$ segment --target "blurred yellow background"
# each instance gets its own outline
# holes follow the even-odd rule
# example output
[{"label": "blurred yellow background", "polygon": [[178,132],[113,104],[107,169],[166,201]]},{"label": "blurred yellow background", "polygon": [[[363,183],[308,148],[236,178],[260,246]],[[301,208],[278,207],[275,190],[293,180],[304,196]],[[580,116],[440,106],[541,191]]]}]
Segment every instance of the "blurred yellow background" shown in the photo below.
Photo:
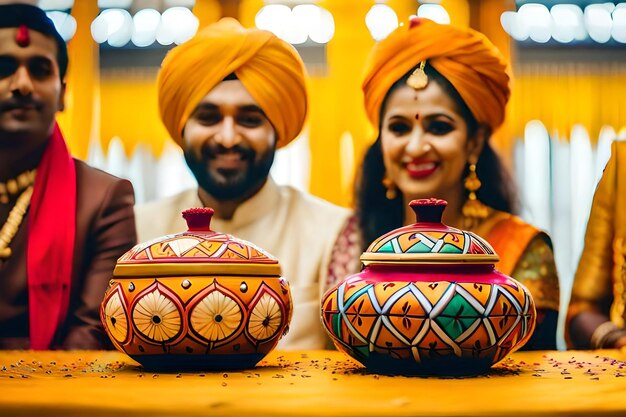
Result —
[{"label": "blurred yellow background", "polygon": [[[503,11],[514,11],[516,6],[513,0],[443,0],[439,3],[449,12],[451,23],[471,27],[486,34],[511,61],[514,77],[512,98],[507,113],[507,121],[492,139],[507,163],[511,166],[514,140],[522,137],[526,123],[534,119],[541,120],[550,133],[555,132],[568,136],[574,124],[583,124],[593,142],[603,125],[610,125],[617,130],[626,126],[626,72],[623,65],[606,65],[602,62],[589,65],[526,64],[517,62],[511,39],[499,23]],[[326,70],[319,73],[310,71],[309,90],[310,103],[307,127],[311,159],[311,167],[309,188],[312,193],[337,204],[351,206],[353,173],[368,145],[375,139],[365,116],[360,88],[362,65],[374,41],[365,24],[365,17],[375,0],[320,0],[315,3],[333,13],[336,33],[326,47]],[[99,140],[105,150],[113,137],[120,137],[130,155],[138,144],[148,145],[158,157],[169,138],[158,116],[155,81],[157,68],[127,71],[109,71],[100,75],[99,64],[99,46],[92,38],[89,23],[100,13],[97,0],[74,1],[72,12],[78,23],[77,31],[69,43],[70,67],[68,75],[67,110],[58,117],[74,156],[86,158],[90,142]],[[193,10],[202,26],[213,22],[225,15],[236,17],[246,26],[253,27],[257,12],[267,3],[262,0],[198,0]],[[390,0],[385,3],[395,11],[401,23],[416,13],[418,2],[414,0]],[[342,142],[351,139],[352,146],[342,148]]]}]

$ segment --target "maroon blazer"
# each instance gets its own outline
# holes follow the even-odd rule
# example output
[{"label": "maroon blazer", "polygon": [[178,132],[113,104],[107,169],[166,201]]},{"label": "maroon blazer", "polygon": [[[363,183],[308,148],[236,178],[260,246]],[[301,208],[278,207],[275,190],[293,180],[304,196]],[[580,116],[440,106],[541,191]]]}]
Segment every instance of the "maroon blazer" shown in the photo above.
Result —
[{"label": "maroon blazer", "polygon": [[[118,178],[94,168],[79,160],[75,160],[77,184],[77,210],[73,270],[68,313],[64,324],[57,329],[51,348],[70,349],[99,349],[112,347],[104,332],[99,316],[99,308],[117,259],[137,242],[133,209],[134,201],[133,187],[129,181]],[[26,260],[28,213],[10,245],[13,253],[5,262],[0,261],[0,349],[29,349],[28,290],[27,285]],[[9,208],[0,205],[0,223],[8,217]]]}]

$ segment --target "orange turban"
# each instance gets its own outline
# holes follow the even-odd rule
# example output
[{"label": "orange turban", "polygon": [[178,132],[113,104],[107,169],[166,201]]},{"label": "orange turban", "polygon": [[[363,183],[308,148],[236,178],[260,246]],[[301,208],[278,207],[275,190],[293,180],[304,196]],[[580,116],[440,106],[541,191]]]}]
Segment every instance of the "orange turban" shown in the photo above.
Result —
[{"label": "orange turban", "polygon": [[377,129],[379,125],[380,108],[386,94],[393,84],[421,62],[425,60],[454,86],[479,123],[484,123],[495,129],[503,123],[505,107],[510,95],[509,80],[506,61],[494,45],[482,34],[471,29],[439,24],[427,19],[413,18],[409,25],[400,26],[385,39],[374,46],[366,62],[365,75],[362,87],[364,93],[365,107],[369,119]]},{"label": "orange turban", "polygon": [[182,144],[182,131],[188,119],[202,99],[229,74],[234,73],[265,113],[275,129],[277,137],[277,147],[285,146],[300,133],[306,116],[307,102],[304,65],[294,48],[268,31],[244,28],[234,19],[226,18],[199,31],[193,38],[170,51],[163,61],[157,82],[159,107],[161,118],[170,135],[178,144]]}]

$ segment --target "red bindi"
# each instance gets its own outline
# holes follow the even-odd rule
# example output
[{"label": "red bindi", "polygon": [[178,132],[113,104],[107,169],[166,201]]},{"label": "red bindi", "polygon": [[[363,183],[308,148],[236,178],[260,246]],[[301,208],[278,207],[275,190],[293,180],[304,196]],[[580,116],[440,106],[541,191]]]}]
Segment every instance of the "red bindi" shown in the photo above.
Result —
[{"label": "red bindi", "polygon": [[419,120],[420,116],[417,112],[415,115],[415,119],[418,120]]},{"label": "red bindi", "polygon": [[29,46],[30,42],[30,38],[29,31],[27,26],[23,24],[18,27],[17,33],[15,39],[17,44],[21,47],[25,47]]}]

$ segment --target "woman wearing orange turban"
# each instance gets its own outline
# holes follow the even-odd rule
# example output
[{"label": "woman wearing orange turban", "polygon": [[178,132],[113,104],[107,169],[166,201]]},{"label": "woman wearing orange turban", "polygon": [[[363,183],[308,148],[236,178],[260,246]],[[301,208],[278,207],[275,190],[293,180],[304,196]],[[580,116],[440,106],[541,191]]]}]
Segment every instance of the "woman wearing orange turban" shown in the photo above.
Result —
[{"label": "woman wearing orange turban", "polygon": [[496,268],[524,283],[530,290],[538,308],[538,326],[526,349],[555,349],[559,301],[558,281],[550,239],[547,235],[513,215],[515,198],[511,183],[489,141],[492,132],[502,124],[510,91],[506,62],[492,43],[483,35],[470,29],[438,24],[426,19],[414,18],[408,24],[401,26],[373,48],[366,64],[363,91],[368,118],[378,130],[378,138],[366,154],[357,186],[357,218],[363,248],[385,232],[414,222],[414,214],[407,205],[413,199],[435,197],[449,201],[443,222],[451,226],[470,230],[486,238],[493,246],[501,259]]}]

